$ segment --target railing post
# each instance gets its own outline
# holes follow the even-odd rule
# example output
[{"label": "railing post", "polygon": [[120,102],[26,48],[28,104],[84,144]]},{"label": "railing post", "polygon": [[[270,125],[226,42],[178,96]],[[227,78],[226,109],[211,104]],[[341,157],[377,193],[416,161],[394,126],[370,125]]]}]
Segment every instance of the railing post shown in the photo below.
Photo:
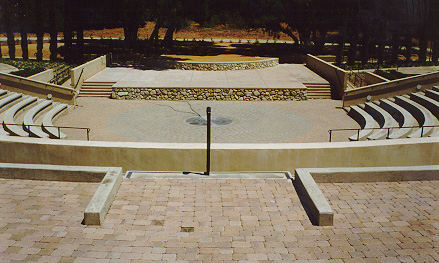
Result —
[{"label": "railing post", "polygon": [[390,134],[390,128],[387,128],[388,132],[387,133],[387,138],[389,138]]},{"label": "railing post", "polygon": [[419,137],[423,137],[423,134],[424,126],[421,126],[421,136]]},{"label": "railing post", "polygon": [[329,142],[331,142],[332,136],[332,130],[329,130]]},{"label": "railing post", "polygon": [[60,127],[58,127],[58,134],[59,140],[61,138],[60,133]]},{"label": "railing post", "polygon": [[87,128],[87,141],[89,141],[90,128]]},{"label": "railing post", "polygon": [[357,129],[357,141],[359,141],[360,137],[359,139],[360,129]]}]

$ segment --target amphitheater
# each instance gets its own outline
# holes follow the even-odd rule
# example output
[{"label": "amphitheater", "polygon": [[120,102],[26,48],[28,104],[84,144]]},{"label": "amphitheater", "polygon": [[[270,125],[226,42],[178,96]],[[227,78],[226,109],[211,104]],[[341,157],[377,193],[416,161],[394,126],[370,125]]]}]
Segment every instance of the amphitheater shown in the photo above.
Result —
[{"label": "amphitheater", "polygon": [[[309,54],[306,65],[279,64],[275,59],[220,63],[182,63],[172,70],[154,71],[107,67],[107,56],[100,57],[72,70],[70,82],[62,86],[50,84],[54,71],[49,71],[27,78],[0,73],[0,116],[2,123],[0,143],[0,261],[77,262],[315,262],[439,262],[438,240],[439,228],[438,150],[439,144],[439,75],[438,70],[391,81],[369,72],[365,73],[365,86],[355,87],[350,84],[350,73]],[[206,116],[206,107],[212,107],[213,120],[210,168],[206,167],[206,126],[198,122]]]}]

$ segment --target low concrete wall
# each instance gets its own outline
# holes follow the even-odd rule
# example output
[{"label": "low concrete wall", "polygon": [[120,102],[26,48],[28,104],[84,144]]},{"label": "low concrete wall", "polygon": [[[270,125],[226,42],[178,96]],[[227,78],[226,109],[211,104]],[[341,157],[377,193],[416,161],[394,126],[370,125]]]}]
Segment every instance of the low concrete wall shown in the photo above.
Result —
[{"label": "low concrete wall", "polygon": [[341,98],[347,86],[348,75],[348,71],[346,71],[338,67],[319,58],[312,55],[308,54],[306,60],[306,66],[319,75],[329,81],[332,87],[336,89],[336,94]]},{"label": "low concrete wall", "polygon": [[71,76],[71,87],[75,89],[78,94],[81,87],[84,80],[91,77],[92,76],[106,68],[106,56],[104,55],[77,67],[71,70],[70,74]]},{"label": "low concrete wall", "polygon": [[[432,86],[438,85],[439,81],[439,71],[431,73],[415,76],[399,79],[382,83],[375,84],[348,91],[345,91],[343,98],[343,106],[348,106],[360,104],[366,102],[367,95],[370,95],[372,101],[396,96],[407,94],[414,92],[421,91],[427,89],[431,89]],[[420,89],[416,88],[420,84]]]},{"label": "low concrete wall", "polygon": [[75,102],[74,89],[44,82],[21,77],[9,74],[4,73],[0,73],[0,88],[11,91],[16,92],[22,93],[33,96],[45,99],[49,93],[52,95],[52,100],[59,102],[70,104],[74,104]]},{"label": "low concrete wall", "polygon": [[29,77],[26,78],[28,79],[35,80],[43,82],[48,82],[54,78],[54,69],[49,69],[42,72],[36,74]]},{"label": "low concrete wall", "polygon": [[[439,164],[439,138],[402,139],[358,142],[311,143],[301,144],[288,143],[270,144],[213,144],[211,155],[211,171],[293,171],[298,168],[393,166],[408,166],[431,165]],[[116,142],[49,140],[31,138],[9,137],[0,137],[0,162],[15,163],[74,165],[87,166],[114,166],[121,167],[125,170],[174,171],[205,171],[206,144],[149,143],[135,142]]]},{"label": "low concrete wall", "polygon": [[295,100],[298,101],[307,100],[307,89],[276,89],[254,88],[242,88],[238,89],[234,88],[165,88],[118,88],[113,85],[113,93],[111,97],[118,99],[134,99],[157,100],[208,100],[231,101],[291,101]]},{"label": "low concrete wall", "polygon": [[369,85],[371,85],[379,83],[388,82],[389,80],[383,77],[371,72],[364,72],[364,77],[365,82]]}]

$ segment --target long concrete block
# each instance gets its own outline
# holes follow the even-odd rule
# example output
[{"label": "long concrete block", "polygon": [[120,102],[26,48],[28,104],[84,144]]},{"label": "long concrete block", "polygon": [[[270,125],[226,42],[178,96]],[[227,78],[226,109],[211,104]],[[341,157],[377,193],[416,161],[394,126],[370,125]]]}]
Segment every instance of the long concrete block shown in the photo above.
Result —
[{"label": "long concrete block", "polygon": [[333,226],[333,221],[334,213],[325,197],[309,172],[305,169],[295,169],[295,178],[293,182],[300,199],[311,221],[314,225],[323,226]]},{"label": "long concrete block", "polygon": [[122,174],[122,168],[111,168],[106,174],[84,212],[84,225],[101,225],[113,201],[123,179]]}]

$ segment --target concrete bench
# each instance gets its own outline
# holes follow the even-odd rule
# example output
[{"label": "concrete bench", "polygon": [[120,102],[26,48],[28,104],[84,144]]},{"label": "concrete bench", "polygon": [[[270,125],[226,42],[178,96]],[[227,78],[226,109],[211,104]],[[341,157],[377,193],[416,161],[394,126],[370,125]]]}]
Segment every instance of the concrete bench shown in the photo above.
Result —
[{"label": "concrete bench", "polygon": [[372,140],[385,139],[390,131],[384,128],[389,128],[396,127],[397,123],[390,114],[380,107],[374,103],[368,102],[366,102],[364,107],[365,111],[371,115],[379,125],[379,127],[384,129],[375,130],[372,134],[367,137],[367,139]]},{"label": "concrete bench", "polygon": [[65,104],[58,104],[53,107],[48,113],[46,113],[43,119],[42,126],[42,130],[48,134],[50,138],[57,139],[64,139],[68,136],[67,135],[61,132],[58,128],[54,127],[53,122],[57,118],[61,116],[63,112],[67,111],[69,105]]},{"label": "concrete bench", "polygon": [[49,137],[47,133],[43,132],[41,128],[33,125],[35,125],[34,120],[35,119],[46,109],[51,105],[52,105],[53,101],[49,100],[41,100],[40,103],[35,106],[28,111],[25,116],[23,122],[23,129],[28,132],[31,137],[45,138]]},{"label": "concrete bench", "polygon": [[366,112],[361,108],[358,106],[351,106],[348,115],[352,118],[360,125],[361,129],[358,133],[351,136],[349,138],[350,141],[359,141],[366,140],[369,135],[373,133],[373,129],[372,128],[378,127],[378,125],[374,119]]},{"label": "concrete bench", "polygon": [[426,96],[421,93],[411,93],[410,95],[410,99],[422,105],[430,111],[436,118],[437,119],[439,119],[439,102],[432,99]]},{"label": "concrete bench", "polygon": [[431,90],[424,90],[425,95],[430,98],[436,101],[439,101],[439,91]]},{"label": "concrete bench", "polygon": [[16,104],[7,110],[4,115],[3,126],[4,130],[10,134],[10,135],[15,136],[28,137],[29,135],[22,127],[15,122],[15,120],[22,112],[22,110],[29,106],[30,106],[37,102],[38,98],[36,97],[27,97],[22,101]]},{"label": "concrete bench", "polygon": [[0,100],[0,112],[2,112],[13,106],[23,95],[23,94],[11,92],[11,93],[8,94],[8,96],[1,99]]},{"label": "concrete bench", "polygon": [[389,137],[390,139],[407,138],[412,134],[413,126],[417,126],[417,122],[414,118],[407,110],[393,102],[392,100],[388,99],[381,99],[379,102],[379,106],[391,114],[393,118],[397,121],[398,124],[401,129],[394,129],[392,133],[391,133]]},{"label": "concrete bench", "polygon": [[5,90],[0,89],[0,97],[7,95],[8,92]]},{"label": "concrete bench", "polygon": [[[408,95],[403,96],[395,96],[395,103],[408,110],[413,117],[417,120],[419,126],[433,126],[439,124],[439,123],[435,116],[427,109],[423,106],[416,102],[411,100]],[[409,136],[411,138],[418,137],[423,137],[428,136],[438,129],[435,129],[431,127],[426,127],[417,131],[416,131]],[[421,136],[421,131],[423,134]]]}]

